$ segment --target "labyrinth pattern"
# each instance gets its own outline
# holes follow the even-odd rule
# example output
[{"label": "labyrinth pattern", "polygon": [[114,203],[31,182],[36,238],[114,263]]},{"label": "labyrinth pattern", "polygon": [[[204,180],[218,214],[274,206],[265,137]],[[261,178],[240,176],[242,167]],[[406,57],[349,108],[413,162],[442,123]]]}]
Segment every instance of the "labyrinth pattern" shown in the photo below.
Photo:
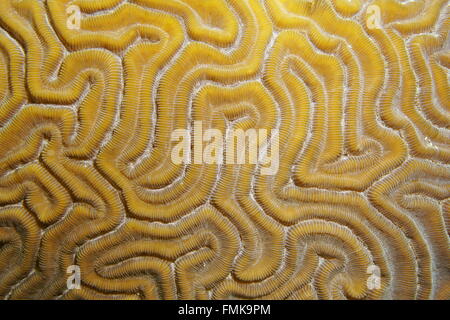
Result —
[{"label": "labyrinth pattern", "polygon": [[[449,0],[0,0],[0,297],[4,299],[450,299],[450,118],[449,79],[450,57]],[[193,121],[202,121],[204,128],[279,129],[279,169],[275,175],[261,175],[261,164],[175,164],[171,159],[173,129],[192,129]],[[70,266],[80,267],[80,288],[67,288]],[[369,285],[376,275],[375,288]]]}]

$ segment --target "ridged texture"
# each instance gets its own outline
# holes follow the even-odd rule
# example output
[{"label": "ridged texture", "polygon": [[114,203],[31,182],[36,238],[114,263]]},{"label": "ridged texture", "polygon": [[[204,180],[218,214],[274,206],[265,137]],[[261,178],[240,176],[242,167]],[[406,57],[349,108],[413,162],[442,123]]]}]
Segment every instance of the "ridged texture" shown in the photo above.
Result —
[{"label": "ridged texture", "polygon": [[[250,298],[293,299],[450,299],[450,192],[449,5],[447,0],[333,0],[0,0],[0,297],[8,299],[197,299]],[[172,130],[192,127],[195,121],[203,121],[204,128],[280,129],[280,167],[275,176],[260,175],[261,165],[176,165],[170,160]],[[71,264],[81,267],[81,289],[66,290],[67,269]],[[66,7],[77,4],[82,12],[80,30],[68,29]],[[370,290],[366,284],[371,264],[381,270],[381,289]],[[368,28],[369,5],[380,8],[380,28]]]}]

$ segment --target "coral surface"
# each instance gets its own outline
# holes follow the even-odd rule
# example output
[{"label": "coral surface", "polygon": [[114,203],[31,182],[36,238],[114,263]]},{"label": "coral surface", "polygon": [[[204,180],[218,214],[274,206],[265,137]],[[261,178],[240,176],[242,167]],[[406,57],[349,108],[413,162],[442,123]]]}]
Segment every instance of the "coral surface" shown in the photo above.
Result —
[{"label": "coral surface", "polygon": [[[450,299],[450,107],[449,90],[450,46],[449,41],[450,13],[448,0],[0,0],[0,298],[11,299]],[[202,121],[204,128],[279,129],[279,168],[275,175],[261,175],[261,164],[177,164],[170,159],[175,143],[170,136],[175,129],[192,130],[194,121]],[[68,286],[72,271],[80,270],[79,288]]]}]

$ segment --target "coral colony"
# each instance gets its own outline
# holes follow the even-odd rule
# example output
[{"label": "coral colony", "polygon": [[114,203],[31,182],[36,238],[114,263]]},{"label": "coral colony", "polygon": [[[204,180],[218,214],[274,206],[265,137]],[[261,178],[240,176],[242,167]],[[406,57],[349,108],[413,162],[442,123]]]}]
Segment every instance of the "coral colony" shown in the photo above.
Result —
[{"label": "coral colony", "polygon": [[[1,0],[0,11],[0,298],[6,299],[450,299],[449,246],[450,187],[449,0],[99,0]],[[227,305],[227,314],[267,312],[268,304],[244,306]],[[213,316],[216,311],[205,306],[183,305],[178,312]]]}]

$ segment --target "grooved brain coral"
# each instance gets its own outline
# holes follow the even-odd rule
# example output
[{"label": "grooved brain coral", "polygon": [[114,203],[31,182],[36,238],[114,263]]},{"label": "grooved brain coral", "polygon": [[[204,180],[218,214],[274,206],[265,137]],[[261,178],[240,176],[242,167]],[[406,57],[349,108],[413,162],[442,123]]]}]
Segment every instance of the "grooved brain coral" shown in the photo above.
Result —
[{"label": "grooved brain coral", "polygon": [[[7,299],[210,299],[233,298],[303,299],[450,299],[450,259],[449,240],[450,194],[449,3],[445,0],[127,0],[1,0],[0,14],[0,297]],[[171,135],[175,129],[192,129],[198,120],[205,129],[279,129],[279,168],[275,175],[261,175],[261,164],[176,163],[170,159],[176,142]],[[68,286],[68,277],[78,270],[80,288]]]}]

